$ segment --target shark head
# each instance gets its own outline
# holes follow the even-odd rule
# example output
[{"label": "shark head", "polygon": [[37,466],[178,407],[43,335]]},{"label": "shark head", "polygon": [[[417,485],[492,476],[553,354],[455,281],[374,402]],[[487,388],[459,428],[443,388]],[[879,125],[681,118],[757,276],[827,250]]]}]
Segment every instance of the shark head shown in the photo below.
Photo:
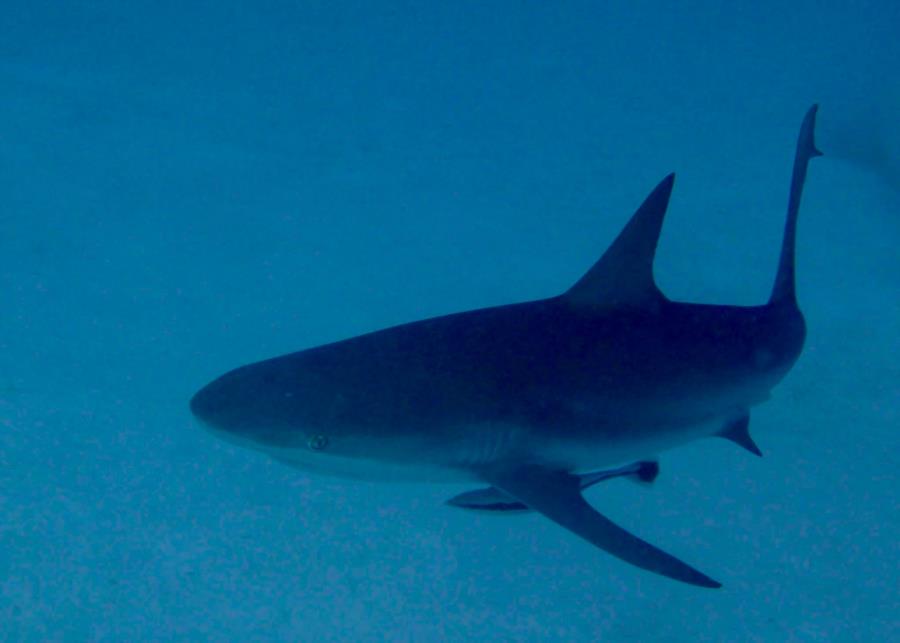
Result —
[{"label": "shark head", "polygon": [[[235,445],[263,452],[279,461],[304,470],[354,478],[397,479],[405,476],[391,464],[417,459],[424,446],[422,433],[403,431],[401,422],[397,431],[385,430],[386,414],[392,415],[394,407],[392,403],[370,405],[374,384],[347,375],[334,363],[319,351],[311,350],[249,364],[226,373],[200,389],[190,400],[190,411],[202,425],[216,437]],[[356,412],[361,406],[367,409],[365,413]]]}]

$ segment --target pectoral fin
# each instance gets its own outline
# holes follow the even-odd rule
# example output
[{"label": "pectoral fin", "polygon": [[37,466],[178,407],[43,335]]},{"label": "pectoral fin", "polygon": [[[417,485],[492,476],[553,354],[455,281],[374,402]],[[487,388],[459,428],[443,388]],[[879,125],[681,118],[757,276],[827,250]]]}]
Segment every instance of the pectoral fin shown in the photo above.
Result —
[{"label": "pectoral fin", "polygon": [[549,470],[534,464],[512,469],[493,469],[479,472],[483,479],[553,521],[610,554],[637,567],[683,582],[704,587],[717,588],[722,585],[681,561],[622,529],[590,506],[581,495],[579,478],[569,473]]}]

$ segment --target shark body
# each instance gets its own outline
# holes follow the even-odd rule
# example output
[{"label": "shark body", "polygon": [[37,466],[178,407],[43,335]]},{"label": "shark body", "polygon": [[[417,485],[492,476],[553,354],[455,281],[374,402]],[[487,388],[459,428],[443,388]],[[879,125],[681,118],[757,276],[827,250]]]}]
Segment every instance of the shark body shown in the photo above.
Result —
[{"label": "shark body", "polygon": [[723,436],[759,454],[747,430],[750,408],[765,400],[798,359],[805,339],[805,322],[797,304],[794,283],[794,252],[797,216],[809,159],[820,154],[813,141],[816,110],[814,105],[803,120],[796,152],[780,260],[772,294],[766,305],[743,307],[672,302],[661,293],[653,280],[653,259],[675,176],[669,175],[652,191],[599,261],[567,292],[548,299],[476,310],[413,322],[237,368],[206,385],[191,400],[191,412],[220,437],[265,452],[295,467],[357,478],[487,483],[482,506],[500,498],[499,507],[532,509],[618,558],[649,571],[695,585],[718,588],[720,583],[612,523],[587,503],[581,495],[585,472],[651,457],[664,450],[707,436]]}]

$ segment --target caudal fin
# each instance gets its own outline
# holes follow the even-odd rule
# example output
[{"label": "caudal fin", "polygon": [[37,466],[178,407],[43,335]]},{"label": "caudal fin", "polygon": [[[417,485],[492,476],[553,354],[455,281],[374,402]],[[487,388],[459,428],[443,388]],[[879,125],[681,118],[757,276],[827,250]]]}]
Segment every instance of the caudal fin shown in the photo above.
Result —
[{"label": "caudal fin", "polygon": [[794,161],[787,214],[778,270],[769,304],[791,304],[796,306],[795,276],[795,254],[797,218],[809,160],[822,154],[815,146],[814,138],[815,122],[818,105],[814,105],[808,110],[801,126]]}]

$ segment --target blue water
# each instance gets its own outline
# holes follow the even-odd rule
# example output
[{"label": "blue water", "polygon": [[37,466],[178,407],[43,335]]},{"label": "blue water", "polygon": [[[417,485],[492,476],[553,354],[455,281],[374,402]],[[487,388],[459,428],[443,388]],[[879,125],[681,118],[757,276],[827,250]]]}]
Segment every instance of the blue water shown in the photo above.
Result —
[{"label": "blue water", "polygon": [[[900,83],[900,5],[894,2],[612,3],[476,2],[305,2],[301,3],[9,2],[0,18],[0,245],[0,635],[1,640],[759,640],[894,641],[898,639],[898,410],[900,406]],[[717,592],[684,586],[622,564],[537,516],[483,517],[442,506],[459,486],[379,485],[308,476],[215,440],[191,419],[186,400],[204,382],[236,365],[417,318],[557,294],[592,264],[651,187],[670,170],[679,173],[656,264],[657,280],[672,299],[748,305],[764,301],[774,274],[796,132],[805,109],[820,101],[818,142],[827,157],[813,161],[800,221],[797,286],[810,331],[805,354],[771,400],[754,411],[751,427],[766,456],[761,461],[723,441],[706,440],[661,455],[661,478],[649,489],[614,480],[590,491],[590,501],[615,520],[725,583]]]}]

